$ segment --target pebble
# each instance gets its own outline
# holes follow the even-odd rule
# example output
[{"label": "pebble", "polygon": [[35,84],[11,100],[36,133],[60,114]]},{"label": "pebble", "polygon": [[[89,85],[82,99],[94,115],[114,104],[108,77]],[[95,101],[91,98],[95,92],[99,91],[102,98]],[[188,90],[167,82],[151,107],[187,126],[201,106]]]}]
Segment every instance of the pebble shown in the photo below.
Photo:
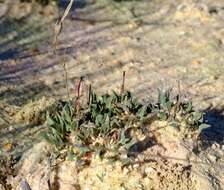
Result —
[{"label": "pebble", "polygon": [[146,169],[145,167],[145,173],[148,174],[155,172],[155,169],[151,167],[147,167]]},{"label": "pebble", "polygon": [[215,144],[212,144],[211,148],[214,150],[218,149],[219,147],[220,149],[220,145],[217,143],[213,143]]},{"label": "pebble", "polygon": [[133,168],[139,168],[140,165],[139,164],[135,164],[134,163]]},{"label": "pebble", "polygon": [[217,161],[217,157],[214,155],[208,155],[208,159],[213,163],[215,163]]}]

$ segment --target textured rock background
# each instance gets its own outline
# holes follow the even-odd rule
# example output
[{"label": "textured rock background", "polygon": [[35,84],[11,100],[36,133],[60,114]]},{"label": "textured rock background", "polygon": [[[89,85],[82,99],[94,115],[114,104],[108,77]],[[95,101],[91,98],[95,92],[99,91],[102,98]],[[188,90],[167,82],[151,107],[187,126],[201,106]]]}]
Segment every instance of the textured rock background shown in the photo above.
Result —
[{"label": "textured rock background", "polygon": [[[201,136],[204,140],[202,143],[204,148],[201,152],[194,167],[197,175],[198,170],[210,180],[211,189],[222,189],[223,181],[223,172],[224,112],[224,78],[223,74],[224,68],[224,57],[223,53],[224,45],[224,2],[220,0],[203,0],[199,1],[187,0],[157,0],[153,1],[147,0],[133,2],[125,1],[116,4],[108,0],[87,1],[83,3],[77,1],[73,9],[63,26],[63,31],[60,36],[56,56],[52,51],[53,28],[57,14],[61,15],[64,7],[62,2],[59,13],[52,5],[40,10],[39,5],[22,3],[16,1],[6,1],[0,5],[0,123],[1,153],[14,155],[17,159],[31,147],[38,138],[37,132],[42,130],[43,126],[31,126],[23,124],[15,124],[14,117],[20,108],[32,100],[39,100],[42,96],[67,97],[64,82],[64,71],[61,63],[66,63],[69,79],[69,87],[72,96],[74,94],[75,82],[83,75],[87,84],[91,83],[96,90],[100,93],[114,89],[119,91],[122,77],[122,71],[126,70],[126,89],[133,91],[143,99],[155,100],[157,93],[157,88],[166,89],[170,87],[174,88],[174,92],[178,92],[180,87],[182,98],[186,97],[192,100],[197,109],[205,111],[205,120],[211,127],[203,131]],[[208,185],[197,189],[207,189]],[[207,184],[202,181],[201,185]]]}]

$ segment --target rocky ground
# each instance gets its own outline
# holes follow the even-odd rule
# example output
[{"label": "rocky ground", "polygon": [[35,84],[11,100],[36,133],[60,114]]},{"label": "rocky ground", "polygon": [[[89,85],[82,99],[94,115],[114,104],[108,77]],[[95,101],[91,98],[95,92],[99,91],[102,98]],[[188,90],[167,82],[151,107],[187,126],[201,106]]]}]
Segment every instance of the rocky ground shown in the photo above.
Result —
[{"label": "rocky ground", "polygon": [[[201,183],[206,187],[198,187],[198,189],[224,189],[223,163],[224,155],[224,78],[223,74],[224,68],[224,57],[223,53],[224,47],[224,2],[220,0],[203,0],[199,1],[187,0],[164,0],[122,1],[116,4],[113,0],[81,1],[76,1],[73,9],[63,24],[63,30],[59,37],[56,53],[54,55],[52,46],[54,25],[57,17],[61,15],[65,4],[61,3],[59,12],[54,6],[48,6],[42,9],[37,5],[24,3],[20,3],[15,0],[12,5],[11,1],[0,2],[0,92],[0,143],[2,156],[13,155],[13,160],[19,160],[24,152],[34,145],[34,141],[39,141],[38,134],[44,127],[39,123],[30,123],[31,118],[17,113],[22,109],[26,114],[26,105],[33,106],[32,100],[38,102],[42,105],[51,105],[52,101],[48,97],[61,98],[66,96],[64,63],[67,69],[68,79],[68,87],[72,97],[75,92],[75,85],[80,77],[84,77],[85,85],[91,84],[99,94],[113,89],[119,90],[122,79],[122,71],[126,71],[126,79],[125,88],[132,91],[144,100],[154,101],[157,95],[157,88],[164,89],[173,88],[174,93],[181,93],[182,99],[191,99],[196,109],[204,112],[205,122],[211,126],[201,133],[202,145],[197,157],[197,162],[192,163],[195,173],[205,179],[206,183]],[[46,106],[40,106],[43,111]],[[46,100],[41,98],[46,95]],[[34,110],[38,107],[34,105]]]}]

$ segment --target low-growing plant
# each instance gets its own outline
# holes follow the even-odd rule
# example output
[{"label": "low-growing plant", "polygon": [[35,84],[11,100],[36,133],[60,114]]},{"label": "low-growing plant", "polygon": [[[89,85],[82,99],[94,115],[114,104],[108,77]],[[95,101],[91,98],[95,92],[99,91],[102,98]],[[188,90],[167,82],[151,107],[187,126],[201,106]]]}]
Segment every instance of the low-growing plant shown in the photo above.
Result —
[{"label": "low-growing plant", "polygon": [[77,125],[75,117],[75,110],[73,106],[72,107],[71,102],[60,102],[58,105],[58,110],[55,114],[50,116],[48,112],[47,111],[46,119],[47,117],[48,132],[49,133],[45,134],[45,137],[49,142],[58,146],[60,146],[66,142],[66,135],[68,135],[71,131],[75,129],[76,126],[74,125]]},{"label": "low-growing plant", "polygon": [[55,144],[57,148],[60,148],[66,146],[72,147],[69,152],[69,158],[73,157],[76,159],[83,159],[90,158],[93,152],[101,156],[108,154],[107,158],[112,159],[117,159],[122,154],[120,150],[128,151],[129,148],[135,143],[131,136],[130,131],[138,130],[144,133],[144,125],[152,114],[159,120],[163,120],[169,122],[174,127],[178,129],[181,127],[181,123],[185,122],[187,129],[193,131],[198,129],[202,123],[203,117],[202,113],[194,111],[191,102],[180,102],[179,96],[176,96],[173,100],[170,96],[170,90],[163,93],[159,92],[158,102],[154,104],[151,103],[144,105],[129,91],[123,93],[119,95],[114,91],[110,94],[106,94],[99,96],[94,92],[90,90],[89,100],[87,105],[79,105],[78,109],[77,104],[78,97],[71,101],[59,102],[56,113],[52,114],[47,114],[47,121],[48,131],[45,135],[45,137],[50,143]]},{"label": "low-growing plant", "polygon": [[166,120],[170,122],[172,126],[179,128],[180,127],[179,123],[185,124],[184,126],[190,128],[188,129],[195,130],[204,127],[203,120],[203,113],[199,112],[198,112],[193,109],[192,102],[188,101],[189,102],[182,102],[180,101],[180,97],[178,94],[173,101],[170,95],[171,90],[169,90],[164,93],[161,93],[161,91],[159,91],[158,102],[157,104],[153,106],[153,110],[158,113],[157,114],[158,118],[162,120]]}]

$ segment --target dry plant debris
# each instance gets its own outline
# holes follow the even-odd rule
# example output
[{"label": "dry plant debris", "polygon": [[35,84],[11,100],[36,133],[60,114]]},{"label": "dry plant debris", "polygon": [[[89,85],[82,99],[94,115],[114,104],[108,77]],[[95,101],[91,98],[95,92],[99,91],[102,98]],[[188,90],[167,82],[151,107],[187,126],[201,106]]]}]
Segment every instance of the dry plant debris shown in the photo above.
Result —
[{"label": "dry plant debris", "polygon": [[54,51],[55,53],[56,49],[58,37],[60,35],[62,28],[63,21],[64,21],[69,12],[72,7],[74,0],[70,0],[69,4],[68,4],[67,8],[66,8],[64,13],[60,20],[57,21],[55,25],[54,32],[54,39],[53,43]]}]

